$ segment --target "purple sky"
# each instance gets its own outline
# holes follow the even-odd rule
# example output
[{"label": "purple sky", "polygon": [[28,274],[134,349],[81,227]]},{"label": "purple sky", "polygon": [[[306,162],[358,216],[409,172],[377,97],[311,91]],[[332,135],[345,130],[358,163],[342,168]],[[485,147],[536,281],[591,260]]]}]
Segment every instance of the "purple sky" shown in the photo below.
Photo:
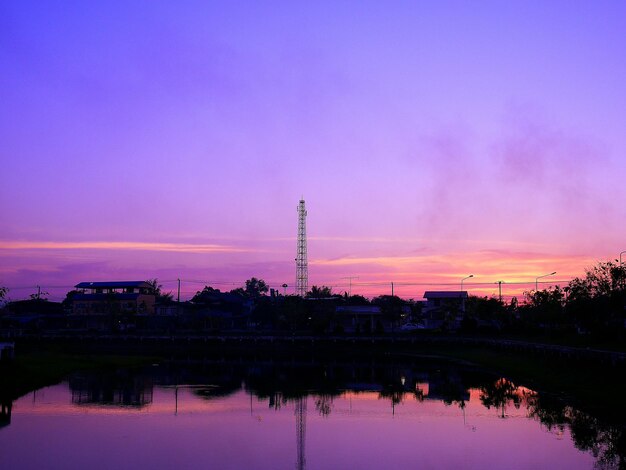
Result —
[{"label": "purple sky", "polygon": [[[471,272],[477,284],[465,283],[471,292],[491,294],[498,279],[510,282],[508,294],[542,274],[557,270],[556,280],[568,280],[599,260],[616,258],[626,247],[626,46],[626,4],[622,2],[459,2],[133,2],[3,1],[0,10],[0,150],[2,165],[0,232],[0,285],[10,286],[10,298],[26,297],[38,283],[59,296],[79,281],[160,278],[171,288],[173,279],[208,281],[227,289],[255,275],[275,286],[294,283],[298,199],[304,195],[308,210],[310,282],[347,290],[345,276],[359,276],[352,291],[369,295],[388,291],[393,280],[404,297],[420,298],[428,282],[456,283]],[[201,283],[185,282],[185,295],[202,287]]]}]

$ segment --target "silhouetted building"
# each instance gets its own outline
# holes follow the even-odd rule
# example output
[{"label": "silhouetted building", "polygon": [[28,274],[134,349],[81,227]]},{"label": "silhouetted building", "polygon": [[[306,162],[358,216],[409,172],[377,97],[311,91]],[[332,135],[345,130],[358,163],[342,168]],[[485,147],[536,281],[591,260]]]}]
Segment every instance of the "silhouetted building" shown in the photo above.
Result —
[{"label": "silhouetted building", "polygon": [[12,362],[14,358],[14,343],[2,342],[0,345],[0,362]]},{"label": "silhouetted building", "polygon": [[377,328],[382,328],[382,324],[383,316],[380,307],[376,306],[336,306],[334,321],[335,328],[340,326],[346,333],[361,332],[374,332]]},{"label": "silhouetted building", "polygon": [[134,313],[139,314],[155,314],[155,308],[156,296],[151,285],[144,281],[112,281],[110,282],[81,282],[74,287],[82,292],[74,295],[72,299],[72,314],[78,314]]},{"label": "silhouetted building", "polygon": [[426,327],[430,329],[444,327],[451,328],[455,328],[459,326],[461,320],[465,302],[469,294],[465,291],[426,291],[424,294],[426,301],[422,309],[423,320]]}]

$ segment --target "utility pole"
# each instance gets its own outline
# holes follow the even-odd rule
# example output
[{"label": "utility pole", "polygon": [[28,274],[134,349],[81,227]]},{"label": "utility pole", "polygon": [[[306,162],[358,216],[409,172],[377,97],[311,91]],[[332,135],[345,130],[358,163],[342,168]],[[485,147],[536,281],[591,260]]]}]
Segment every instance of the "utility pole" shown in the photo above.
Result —
[{"label": "utility pole", "polygon": [[37,287],[37,294],[35,294],[31,295],[31,299],[33,298],[37,300],[40,300],[42,295],[49,295],[49,293],[45,291],[43,292],[42,293],[41,288],[38,284]]},{"label": "utility pole", "polygon": [[178,283],[177,298],[177,302],[180,303],[180,293],[181,283],[180,278],[177,279]]},{"label": "utility pole", "polygon": [[393,298],[394,294],[394,282],[391,282],[391,295]]},{"label": "utility pole", "polygon": [[505,282],[500,280],[500,281],[495,282],[498,284],[499,288],[499,300],[501,304],[502,302],[502,283]]},{"label": "utility pole", "polygon": [[349,296],[351,296],[352,279],[359,279],[359,277],[357,276],[349,276],[347,277],[343,277],[340,279],[348,279],[349,281]]}]

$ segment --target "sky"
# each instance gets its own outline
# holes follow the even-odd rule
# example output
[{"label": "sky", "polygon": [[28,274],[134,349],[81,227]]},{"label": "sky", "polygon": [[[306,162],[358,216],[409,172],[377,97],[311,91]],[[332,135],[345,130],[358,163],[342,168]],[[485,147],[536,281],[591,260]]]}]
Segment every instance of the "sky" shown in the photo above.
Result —
[{"label": "sky", "polygon": [[285,282],[294,291],[298,200],[306,199],[310,284],[368,296],[393,293],[420,300],[425,290],[459,290],[462,277],[470,294],[497,295],[497,281],[503,281],[505,298],[533,287],[537,276],[557,271],[544,284],[566,282],[597,262],[616,259],[626,248],[626,42],[626,3],[618,1],[378,2],[44,1],[10,0],[0,3],[0,285],[8,287],[10,299],[27,298],[39,286],[55,300],[81,281],[159,279],[167,290],[175,290],[179,278],[184,299],[207,284],[229,291],[254,275],[278,289]]}]

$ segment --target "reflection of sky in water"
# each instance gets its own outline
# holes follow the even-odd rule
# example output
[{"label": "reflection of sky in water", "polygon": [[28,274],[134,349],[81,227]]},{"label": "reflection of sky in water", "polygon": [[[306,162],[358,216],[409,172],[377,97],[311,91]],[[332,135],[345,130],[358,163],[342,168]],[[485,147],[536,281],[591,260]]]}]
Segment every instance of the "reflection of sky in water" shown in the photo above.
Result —
[{"label": "reflection of sky in water", "polygon": [[[252,397],[242,390],[227,396],[208,399],[198,397],[196,388],[155,387],[149,404],[139,407],[122,407],[88,404],[73,404],[68,384],[64,383],[28,394],[14,403],[10,425],[0,430],[0,459],[3,468],[238,468],[295,468],[297,453],[295,403],[289,400],[278,407],[270,407],[270,399]],[[592,468],[594,457],[575,449],[567,430],[564,434],[546,431],[536,420],[528,419],[524,403],[518,408],[506,406],[506,419],[499,418],[501,410],[482,406],[477,390],[472,389],[464,410],[455,404],[448,406],[438,400],[418,401],[413,395],[405,395],[402,402],[394,405],[390,398],[381,398],[378,392],[346,392],[325,402],[331,412],[324,417],[319,411],[319,395],[310,395],[307,400],[305,449],[307,468]]]}]

